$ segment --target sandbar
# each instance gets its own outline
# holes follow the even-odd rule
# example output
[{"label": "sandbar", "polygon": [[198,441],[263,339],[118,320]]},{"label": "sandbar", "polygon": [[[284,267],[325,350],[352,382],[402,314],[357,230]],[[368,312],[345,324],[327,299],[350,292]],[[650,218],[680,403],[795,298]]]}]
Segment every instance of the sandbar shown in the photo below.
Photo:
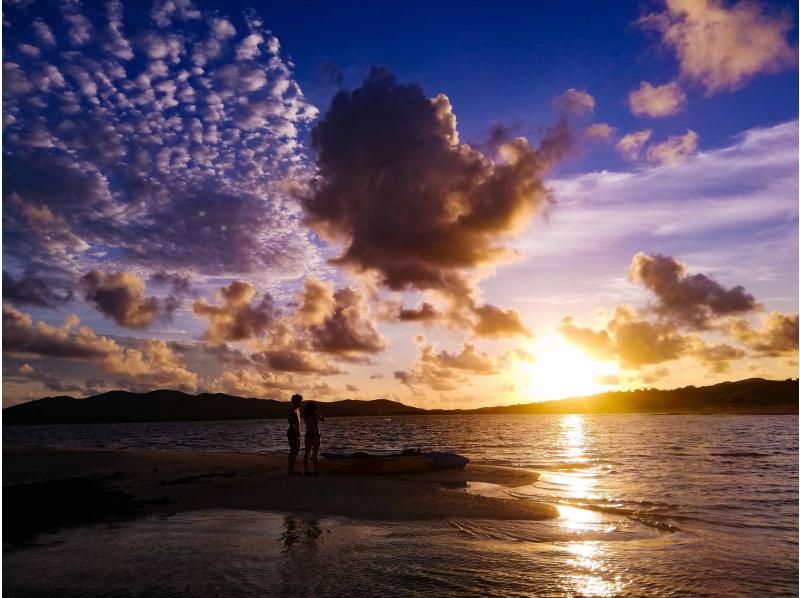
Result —
[{"label": "sandbar", "polygon": [[321,462],[321,477],[287,476],[285,454],[253,454],[179,451],[22,448],[3,448],[4,547],[25,544],[41,533],[64,527],[162,514],[211,509],[234,509],[310,513],[320,516],[336,516],[372,520],[415,520],[460,518],[542,520],[559,516],[555,506],[523,500],[476,495],[457,490],[477,481],[515,489],[535,482],[539,474],[531,470],[470,463],[464,469],[399,475],[335,475]]}]

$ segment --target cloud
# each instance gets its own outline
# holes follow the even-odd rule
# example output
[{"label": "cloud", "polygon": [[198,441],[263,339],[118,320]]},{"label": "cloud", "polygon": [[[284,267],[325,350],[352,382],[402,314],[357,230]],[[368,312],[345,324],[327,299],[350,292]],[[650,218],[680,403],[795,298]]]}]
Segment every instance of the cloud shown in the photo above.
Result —
[{"label": "cloud", "polygon": [[555,100],[555,104],[558,109],[564,113],[579,115],[593,112],[595,105],[595,98],[584,90],[578,90],[574,88],[570,88]]},{"label": "cloud", "polygon": [[708,368],[711,373],[724,373],[730,371],[730,361],[744,357],[747,354],[743,350],[728,344],[707,345],[701,339],[696,340],[692,355]]},{"label": "cloud", "polygon": [[639,378],[643,384],[652,384],[664,380],[670,376],[670,371],[665,367],[661,366],[649,370],[641,371],[639,374]]},{"label": "cloud", "polygon": [[147,328],[155,319],[169,320],[179,304],[179,300],[173,296],[162,298],[151,296],[145,296],[145,282],[135,274],[130,272],[118,272],[104,273],[93,269],[81,278],[81,283],[85,293],[85,299],[105,316],[114,320],[119,326],[136,329]]},{"label": "cloud", "polygon": [[[297,137],[318,112],[304,97],[288,63],[280,54],[280,44],[250,12],[246,31],[239,33],[225,14],[203,12],[186,0],[157,1],[152,11],[153,26],[145,19],[122,19],[135,7],[112,0],[103,11],[84,11],[79,2],[61,2],[62,16],[39,3],[24,9],[10,6],[3,12],[18,35],[4,45],[4,198],[11,209],[4,209],[5,254],[19,260],[15,271],[28,270],[32,259],[55,261],[74,275],[99,267],[142,272],[190,270],[196,274],[232,277],[269,275],[273,280],[302,276],[316,261],[317,251],[301,221],[298,204],[287,193],[287,187],[307,178],[310,168]],[[29,217],[34,209],[51,220],[48,233],[40,232],[41,223]],[[20,46],[35,45],[44,51],[36,58]],[[233,56],[242,44],[252,48],[249,54]],[[19,198],[19,205],[10,206],[11,197]],[[260,39],[255,52],[251,42]]]},{"label": "cloud", "polygon": [[81,385],[71,383],[50,373],[45,371],[35,370],[29,364],[25,364],[17,370],[24,378],[41,383],[45,390],[50,390],[62,393],[71,392],[78,392],[82,393],[86,389]]},{"label": "cloud", "polygon": [[50,27],[46,23],[39,19],[37,19],[30,23],[40,43],[47,47],[54,47],[56,44],[56,40]]},{"label": "cloud", "polygon": [[587,353],[600,360],[607,360],[613,357],[614,346],[608,332],[605,330],[596,331],[589,328],[582,328],[574,324],[573,318],[569,316],[563,318],[558,328],[559,333],[563,335],[569,342],[584,349]]},{"label": "cloud", "polygon": [[123,380],[129,388],[139,390],[151,390],[155,388],[173,388],[190,392],[196,390],[198,382],[198,375],[184,368],[180,358],[173,352],[165,341],[158,339],[146,339],[135,349],[128,348],[123,351],[110,354],[102,364],[104,369],[111,372],[123,374],[127,377]]},{"label": "cloud", "polygon": [[3,269],[3,299],[15,305],[29,305],[50,308],[72,301],[73,297],[72,290],[57,286],[57,281],[46,280],[29,270],[16,278]]},{"label": "cloud", "polygon": [[393,376],[402,383],[412,388],[420,386],[426,386],[434,390],[443,392],[455,390],[461,386],[469,383],[468,375],[492,375],[498,373],[497,364],[485,353],[479,352],[473,344],[463,344],[459,353],[452,353],[445,351],[437,351],[423,336],[419,336],[414,339],[417,346],[417,359],[412,369],[396,371]]},{"label": "cloud", "polygon": [[392,290],[437,291],[450,299],[466,321],[475,307],[470,271],[481,266],[491,266],[511,257],[501,241],[517,232],[549,201],[543,178],[550,166],[568,150],[571,138],[566,122],[556,127],[542,141],[537,151],[523,138],[501,141],[493,158],[460,141],[452,108],[447,97],[442,94],[431,100],[416,85],[402,85],[387,71],[375,68],[359,89],[339,92],[311,135],[320,173],[302,199],[306,220],[324,239],[341,244],[342,252],[332,263],[376,275],[380,284]]},{"label": "cloud", "polygon": [[639,158],[642,149],[652,135],[652,131],[650,129],[624,135],[617,143],[616,147],[620,154],[626,159],[631,160],[635,160]]},{"label": "cloud", "polygon": [[202,350],[206,353],[213,355],[215,361],[226,365],[247,366],[252,365],[253,361],[250,355],[241,350],[231,346],[226,343],[223,342],[219,343],[202,343]]},{"label": "cloud", "polygon": [[584,136],[589,139],[600,141],[608,141],[612,139],[615,133],[615,128],[606,123],[595,123],[584,129]]},{"label": "cloud", "polygon": [[472,327],[472,331],[476,336],[485,337],[497,338],[517,336],[529,336],[530,332],[525,326],[519,313],[512,309],[505,310],[489,304],[474,307],[473,311],[477,318]]},{"label": "cloud", "polygon": [[633,114],[637,116],[662,117],[674,114],[682,109],[686,101],[686,95],[675,81],[659,86],[654,86],[648,82],[644,81],[637,90],[632,91],[628,97],[628,103]]},{"label": "cloud", "polygon": [[256,295],[255,286],[243,281],[235,281],[218,291],[219,305],[210,304],[204,299],[197,299],[192,306],[194,314],[209,321],[208,329],[202,337],[210,341],[237,341],[254,339],[264,334],[276,316],[276,311],[272,297],[266,293],[256,304],[251,303]]},{"label": "cloud", "polygon": [[765,356],[778,356],[784,354],[798,352],[798,314],[783,314],[775,311],[765,315],[760,329],[755,329],[749,321],[742,319],[732,319],[725,324],[725,328],[729,334],[741,342],[751,350]]},{"label": "cloud", "polygon": [[209,387],[212,392],[221,392],[245,397],[272,398],[278,398],[284,395],[297,392],[299,388],[292,377],[271,372],[256,371],[252,369],[242,368],[225,372],[216,378],[210,383]]},{"label": "cloud", "polygon": [[120,346],[115,340],[98,335],[90,328],[79,325],[80,319],[74,314],[67,316],[61,326],[52,326],[40,321],[34,325],[31,316],[10,306],[3,305],[3,351],[13,356],[50,357],[94,363],[107,372],[126,375],[127,385],[150,389],[155,388],[175,388],[192,391],[197,387],[198,376],[184,367],[181,360],[164,341],[157,339],[146,339],[133,348]]},{"label": "cloud", "polygon": [[191,296],[196,293],[192,287],[191,276],[186,273],[157,271],[152,274],[148,280],[149,283],[159,286],[166,286],[170,287],[172,294],[176,297]]},{"label": "cloud", "polygon": [[646,365],[657,364],[682,357],[689,348],[689,339],[677,333],[673,325],[663,322],[650,322],[638,318],[628,306],[618,305],[614,310],[612,319],[606,326],[614,341],[614,351],[623,366],[627,367],[636,368]]},{"label": "cloud", "polygon": [[787,44],[786,36],[793,26],[793,20],[788,14],[772,16],[756,1],[740,1],[728,7],[720,0],[666,0],[666,11],[645,16],[639,20],[639,24],[660,33],[664,44],[676,52],[682,76],[704,86],[708,95],[740,88],[757,74],[777,71],[796,64],[796,52]]},{"label": "cloud", "polygon": [[333,295],[333,310],[320,324],[309,327],[310,341],[312,347],[317,351],[331,354],[344,358],[358,359],[361,355],[381,352],[386,348],[386,341],[380,333],[366,301],[362,294],[349,286],[337,290]]},{"label": "cloud", "polygon": [[294,350],[270,350],[252,354],[252,360],[257,363],[264,363],[274,370],[302,374],[335,375],[343,372],[339,369],[313,353]]},{"label": "cloud", "polygon": [[332,283],[323,281],[311,276],[304,278],[304,286],[299,299],[299,306],[295,315],[303,325],[320,325],[332,315],[335,307],[334,288]]},{"label": "cloud", "polygon": [[[797,121],[792,121],[775,126],[748,130],[717,149],[708,150],[669,168],[646,166],[633,172],[603,171],[550,180],[559,205],[549,216],[549,226],[537,228],[537,233],[520,239],[513,245],[521,254],[572,264],[588,255],[603,255],[606,263],[629,263],[631,255],[643,247],[706,247],[710,238],[714,238],[714,253],[705,259],[728,271],[737,271],[742,279],[755,273],[787,271],[796,268],[796,259],[785,251],[786,244],[797,244]],[[753,230],[769,231],[769,239],[752,234]],[[766,262],[759,258],[769,251],[770,259]]]},{"label": "cloud", "polygon": [[190,0],[156,0],[153,4],[150,15],[158,27],[168,27],[172,24],[173,20],[186,21],[198,20],[202,17],[202,13],[198,10]]},{"label": "cloud", "polygon": [[570,318],[565,318],[558,330],[573,344],[582,348],[597,359],[606,360],[617,359],[624,368],[635,369],[680,358],[690,349],[690,339],[678,333],[674,324],[668,322],[658,321],[651,322],[638,317],[630,306],[622,304],[616,306],[604,330],[577,327]]},{"label": "cloud", "polygon": [[696,153],[698,144],[699,137],[693,130],[687,130],[686,135],[670,136],[665,142],[653,145],[648,148],[646,155],[647,160],[658,164],[671,166],[679,163],[683,161],[688,157]]},{"label": "cloud", "polygon": [[[716,336],[727,336],[748,349],[764,356],[777,356],[798,351],[798,316],[774,312],[763,317],[763,324],[760,330],[755,329],[749,320],[735,317],[761,310],[762,306],[741,286],[727,288],[703,274],[688,274],[688,267],[671,257],[657,254],[649,255],[640,252],[634,256],[628,272],[628,281],[642,285],[656,296],[656,301],[637,311],[625,304],[618,304],[601,330],[577,326],[571,317],[564,317],[558,330],[568,341],[600,360],[617,359],[623,368],[640,370],[644,367],[682,358],[692,358],[716,374],[730,371],[730,362],[747,356],[744,348],[726,343],[711,344],[700,334],[681,334],[682,329],[712,333]],[[641,381],[649,383],[661,378],[655,371],[640,374]]]},{"label": "cloud", "polygon": [[89,20],[78,11],[82,8],[79,0],[65,0],[60,3],[64,20],[67,25],[67,31],[70,42],[75,46],[81,46],[90,41],[92,34],[92,26]]},{"label": "cloud", "polygon": [[423,302],[419,307],[413,308],[401,307],[397,313],[397,319],[400,321],[423,322],[430,322],[438,319],[442,316],[434,307],[434,306],[427,302]]},{"label": "cloud", "polygon": [[656,295],[657,301],[653,306],[654,312],[658,315],[694,329],[704,330],[709,328],[713,320],[721,317],[752,312],[761,308],[753,296],[740,285],[727,289],[714,280],[701,273],[689,274],[687,266],[672,257],[657,254],[649,255],[640,252],[633,257],[627,276],[632,282],[641,284]]},{"label": "cloud", "polygon": [[123,4],[118,0],[109,0],[106,2],[107,20],[107,24],[105,33],[106,39],[103,43],[103,48],[112,55],[123,60],[130,60],[134,57],[134,53],[131,44],[125,37],[123,31]]},{"label": "cloud", "polygon": [[93,359],[104,358],[119,348],[113,340],[98,336],[90,329],[86,327],[78,328],[79,318],[73,314],[67,317],[59,328],[40,321],[34,326],[31,316],[8,305],[3,305],[3,349],[14,354],[35,355],[73,359]]}]

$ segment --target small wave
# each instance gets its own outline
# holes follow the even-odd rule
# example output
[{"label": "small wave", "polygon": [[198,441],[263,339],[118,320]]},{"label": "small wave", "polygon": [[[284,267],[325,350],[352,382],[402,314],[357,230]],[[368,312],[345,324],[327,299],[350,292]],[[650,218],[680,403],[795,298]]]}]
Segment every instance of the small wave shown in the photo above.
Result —
[{"label": "small wave", "polygon": [[[600,499],[584,499],[580,500],[556,499],[556,504],[592,511],[621,516],[659,530],[673,532],[681,531],[681,529],[669,521],[683,521],[693,519],[690,517],[679,515],[673,511],[678,507],[667,503],[661,503],[650,501],[637,501],[631,502],[618,499]],[[547,502],[549,498],[511,491],[505,491],[508,496],[523,500],[534,500],[540,502]]]},{"label": "small wave", "polygon": [[755,452],[747,452],[734,451],[730,452],[716,452],[708,453],[712,456],[723,457],[730,457],[753,458],[767,457],[771,456],[770,454]]},{"label": "small wave", "polygon": [[616,538],[610,537],[616,532],[615,528],[602,527],[592,531],[582,531],[578,532],[560,527],[556,524],[545,522],[529,522],[474,520],[449,519],[448,523],[460,532],[477,539],[510,542],[542,543],[570,541],[579,538],[583,541],[622,539],[627,539],[623,533]]}]

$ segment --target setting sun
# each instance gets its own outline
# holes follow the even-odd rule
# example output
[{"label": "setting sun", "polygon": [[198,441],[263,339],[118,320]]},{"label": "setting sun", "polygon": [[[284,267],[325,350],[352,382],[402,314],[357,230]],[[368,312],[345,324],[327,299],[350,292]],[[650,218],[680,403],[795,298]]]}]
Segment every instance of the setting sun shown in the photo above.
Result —
[{"label": "setting sun", "polygon": [[517,363],[515,370],[515,382],[520,398],[524,400],[543,401],[601,393],[611,388],[607,381],[618,374],[620,368],[615,362],[599,361],[592,358],[584,352],[570,344],[560,335],[553,334],[542,338],[531,346],[530,351],[534,357],[534,361]]}]

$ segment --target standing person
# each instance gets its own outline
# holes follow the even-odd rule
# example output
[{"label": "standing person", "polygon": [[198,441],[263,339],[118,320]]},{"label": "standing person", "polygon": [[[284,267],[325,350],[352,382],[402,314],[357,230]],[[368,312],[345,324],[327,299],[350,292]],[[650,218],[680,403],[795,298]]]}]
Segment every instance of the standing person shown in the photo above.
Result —
[{"label": "standing person", "polygon": [[[303,413],[306,431],[305,435],[304,464],[305,475],[317,477],[319,475],[318,468],[318,457],[321,437],[319,427],[319,422],[326,421],[316,402],[310,400],[305,406]],[[309,455],[311,457],[313,468],[313,473],[309,469]]]},{"label": "standing person", "polygon": [[287,430],[287,435],[290,449],[288,459],[288,468],[287,473],[290,475],[300,475],[302,472],[295,470],[295,465],[300,446],[300,408],[303,398],[300,394],[294,394],[291,398],[288,419],[289,426]]}]

